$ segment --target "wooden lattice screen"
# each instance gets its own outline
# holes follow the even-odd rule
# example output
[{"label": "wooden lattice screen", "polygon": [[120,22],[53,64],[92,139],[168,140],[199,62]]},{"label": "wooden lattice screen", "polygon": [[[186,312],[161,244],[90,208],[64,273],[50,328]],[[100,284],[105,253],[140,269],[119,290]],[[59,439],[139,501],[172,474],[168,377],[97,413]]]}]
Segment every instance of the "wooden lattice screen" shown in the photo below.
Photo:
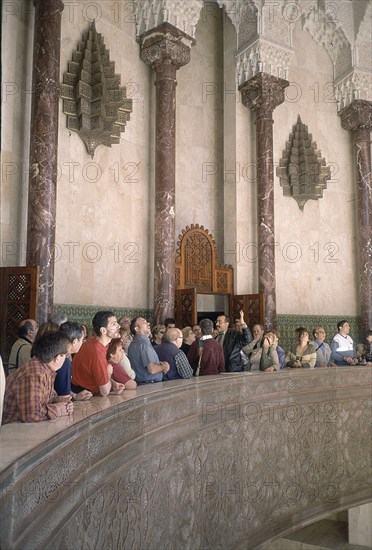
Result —
[{"label": "wooden lattice screen", "polygon": [[248,294],[244,295],[230,295],[230,317],[233,319],[237,319],[241,310],[244,311],[246,323],[251,327],[256,324],[264,324],[264,294]]},{"label": "wooden lattice screen", "polygon": [[31,318],[37,320],[37,305],[38,291],[39,271],[39,267],[4,267],[0,269],[0,303],[1,307],[0,320],[0,350],[3,361],[7,362],[12,345],[17,338],[17,331],[20,321],[27,318]]}]

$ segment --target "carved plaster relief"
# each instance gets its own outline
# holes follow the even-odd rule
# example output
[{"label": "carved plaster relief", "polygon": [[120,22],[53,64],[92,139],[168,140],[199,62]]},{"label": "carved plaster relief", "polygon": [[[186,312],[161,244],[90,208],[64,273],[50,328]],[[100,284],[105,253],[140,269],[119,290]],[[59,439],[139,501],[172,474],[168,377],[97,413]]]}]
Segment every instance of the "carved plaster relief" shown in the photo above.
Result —
[{"label": "carved plaster relief", "polygon": [[126,88],[120,86],[120,75],[115,75],[115,63],[109,59],[109,52],[105,47],[101,34],[97,33],[93,22],[72,56],[72,60],[68,63],[68,71],[64,74],[61,89],[61,97],[63,101],[63,111],[67,117],[67,127],[78,134],[85,143],[88,153],[93,157],[95,149],[101,144],[109,147],[120,142],[120,134],[124,131],[132,109],[132,100],[126,97]]},{"label": "carved plaster relief", "polygon": [[136,31],[137,37],[165,23],[169,23],[193,38],[195,37],[195,33],[196,25],[199,19],[200,13],[203,6],[203,0],[189,0],[185,1],[173,0],[133,0],[136,19]]},{"label": "carved plaster relief", "polygon": [[372,74],[370,48],[370,34],[372,11],[372,5],[369,1],[337,2],[325,0],[297,0],[292,2],[280,0],[274,3],[270,0],[217,0],[218,5],[225,10],[235,28],[237,37],[236,67],[239,86],[261,71],[285,79],[289,79],[289,73],[294,51],[292,47],[292,31],[295,24],[300,24],[303,30],[307,30],[317,44],[325,48],[331,58],[334,68],[334,85],[339,111],[355,99],[371,99],[372,87]]},{"label": "carved plaster relief", "polygon": [[316,200],[323,197],[323,189],[326,189],[327,181],[331,176],[330,167],[326,166],[325,159],[321,157],[321,152],[317,148],[316,142],[312,142],[312,135],[308,133],[308,129],[307,125],[303,124],[299,115],[296,125],[294,125],[278,168],[277,169],[277,175],[280,179],[280,183],[283,188],[283,192],[284,196],[292,196],[297,202],[302,211],[308,199]]}]

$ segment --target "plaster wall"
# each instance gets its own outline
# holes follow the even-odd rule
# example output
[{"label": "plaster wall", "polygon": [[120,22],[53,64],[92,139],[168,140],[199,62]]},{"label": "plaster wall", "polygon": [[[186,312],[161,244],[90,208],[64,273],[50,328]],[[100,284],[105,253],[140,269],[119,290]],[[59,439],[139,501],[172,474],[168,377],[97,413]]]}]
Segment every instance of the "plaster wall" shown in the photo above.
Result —
[{"label": "plaster wall", "polygon": [[[274,210],[276,246],[276,274],[277,314],[326,315],[357,315],[359,311],[357,289],[357,268],[355,194],[351,139],[349,133],[342,129],[340,119],[337,114],[337,105],[333,96],[333,65],[325,48],[317,44],[307,32],[302,30],[299,21],[292,32],[292,43],[294,54],[289,73],[290,86],[286,89],[284,102],[274,110],[273,140],[275,205]],[[236,136],[236,162],[237,170],[235,186],[229,199],[229,205],[236,218],[236,290],[237,294],[258,292],[257,199],[255,114],[243,106],[238,95],[233,126],[224,129],[225,155],[229,145],[229,133]],[[298,114],[306,126],[331,171],[331,178],[321,200],[308,200],[302,212],[294,198],[284,196],[276,170]],[[275,18],[283,17],[279,12],[275,12]],[[225,252],[225,261],[229,261]],[[228,70],[225,66],[225,76]]]},{"label": "plaster wall", "polygon": [[224,196],[222,172],[222,151],[223,103],[220,85],[222,78],[223,56],[223,43],[221,39],[222,25],[222,12],[217,5],[209,4],[202,9],[195,33],[196,43],[191,49],[191,61],[177,72],[177,80],[176,175],[176,237],[188,225],[195,223],[202,225],[212,233],[217,243],[221,245],[224,233],[223,229],[224,217],[223,206]]},{"label": "plaster wall", "polygon": [[293,33],[294,55],[289,75],[290,85],[286,91],[286,101],[274,111],[274,164],[278,164],[290,134],[299,114],[332,172],[322,199],[307,201],[302,212],[293,198],[284,196],[278,177],[275,177],[275,225],[276,243],[277,312],[284,314],[355,315],[359,312],[356,275],[357,265],[355,229],[356,225],[355,210],[356,191],[353,176],[351,135],[341,127],[341,121],[337,113],[337,105],[332,94],[332,80],[333,68],[331,60],[324,48],[317,45],[307,32],[300,29],[298,24]]},{"label": "plaster wall", "polygon": [[152,70],[140,58],[140,51],[135,35],[134,15],[128,11],[128,4],[90,3],[80,2],[74,9],[65,9],[62,18],[61,78],[82,35],[88,28],[90,19],[96,16],[96,29],[102,35],[111,60],[115,62],[115,73],[121,75],[121,85],[126,86],[127,94],[133,101],[133,109],[119,145],[114,145],[110,148],[98,146],[92,159],[87,152],[84,144],[78,135],[66,129],[66,118],[60,107],[59,140],[59,169],[56,244],[57,258],[55,276],[55,303],[96,304],[112,306],[149,307],[152,282],[149,278],[149,266],[152,266],[153,232],[150,222],[153,217],[151,144],[155,110],[151,109],[154,93]]},{"label": "plaster wall", "polygon": [[[95,305],[151,309],[153,297],[154,135],[155,100],[154,73],[141,59],[135,35],[135,22],[128,3],[89,3],[82,1],[66,4],[62,16],[61,81],[71,56],[90,20],[95,17],[97,31],[102,33],[116,71],[133,102],[133,111],[119,145],[98,148],[91,160],[80,137],[66,129],[66,118],[60,106],[58,161],[55,287],[54,301],[58,304]],[[254,113],[242,105],[235,81],[235,30],[229,18],[215,5],[208,3],[202,11],[196,30],[196,44],[191,51],[191,62],[177,71],[176,184],[176,236],[190,223],[203,224],[213,235],[219,247],[218,260],[233,265],[235,269],[235,292],[240,293],[257,293],[257,241]],[[355,315],[359,313],[356,272],[355,230],[356,222],[351,140],[349,133],[342,129],[331,91],[333,67],[326,50],[317,44],[298,22],[293,31],[294,54],[289,75],[291,85],[286,92],[286,101],[274,111],[274,161],[276,167],[299,113],[331,170],[332,176],[322,199],[308,201],[302,213],[294,199],[284,196],[278,179],[275,175],[275,205],[277,314]],[[2,250],[1,265],[24,265],[26,237],[29,133],[31,94],[24,92],[31,89],[32,39],[31,1],[11,3],[20,11],[2,16],[3,82],[16,84],[3,97],[2,116],[1,236]]]}]

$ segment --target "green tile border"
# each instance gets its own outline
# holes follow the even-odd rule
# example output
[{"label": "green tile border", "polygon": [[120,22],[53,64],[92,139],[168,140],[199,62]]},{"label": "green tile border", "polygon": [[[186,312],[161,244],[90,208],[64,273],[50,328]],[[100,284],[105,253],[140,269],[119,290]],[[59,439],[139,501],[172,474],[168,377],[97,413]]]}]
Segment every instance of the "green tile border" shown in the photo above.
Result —
[{"label": "green tile border", "polygon": [[55,304],[53,309],[57,312],[65,315],[70,320],[79,322],[85,324],[87,327],[90,334],[92,331],[92,319],[97,311],[113,311],[118,319],[124,315],[128,315],[131,319],[139,316],[143,317],[152,323],[153,319],[153,310],[138,308],[126,308],[110,306],[92,306],[68,304]]}]

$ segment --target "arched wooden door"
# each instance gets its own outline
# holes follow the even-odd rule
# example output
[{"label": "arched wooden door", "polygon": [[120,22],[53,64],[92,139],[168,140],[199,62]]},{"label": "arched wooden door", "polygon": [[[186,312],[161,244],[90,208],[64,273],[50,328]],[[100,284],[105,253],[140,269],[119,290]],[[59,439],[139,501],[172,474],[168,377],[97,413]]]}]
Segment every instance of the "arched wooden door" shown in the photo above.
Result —
[{"label": "arched wooden door", "polygon": [[217,247],[212,235],[202,226],[192,224],[186,227],[179,236],[175,268],[176,280],[175,303],[175,317],[178,327],[191,326],[197,322],[197,300],[198,294],[207,294],[224,295],[229,297],[229,312],[225,312],[232,320],[239,317],[239,311],[243,309],[246,321],[251,326],[256,323],[262,324],[264,320],[264,302],[262,294],[234,295],[233,284],[233,266],[217,264]]}]

